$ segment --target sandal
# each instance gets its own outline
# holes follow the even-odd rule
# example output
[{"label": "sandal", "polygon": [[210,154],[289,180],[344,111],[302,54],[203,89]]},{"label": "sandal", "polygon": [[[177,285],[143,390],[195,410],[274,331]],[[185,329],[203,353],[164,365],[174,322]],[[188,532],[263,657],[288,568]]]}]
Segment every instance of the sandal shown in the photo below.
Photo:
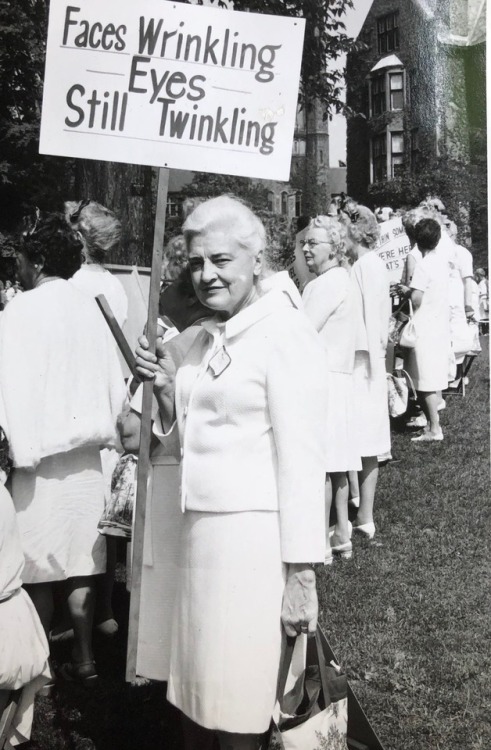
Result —
[{"label": "sandal", "polygon": [[79,663],[75,662],[69,662],[62,665],[60,669],[61,676],[66,680],[72,682],[76,682],[85,687],[90,688],[94,687],[97,683],[99,679],[96,669],[95,662],[93,660]]}]

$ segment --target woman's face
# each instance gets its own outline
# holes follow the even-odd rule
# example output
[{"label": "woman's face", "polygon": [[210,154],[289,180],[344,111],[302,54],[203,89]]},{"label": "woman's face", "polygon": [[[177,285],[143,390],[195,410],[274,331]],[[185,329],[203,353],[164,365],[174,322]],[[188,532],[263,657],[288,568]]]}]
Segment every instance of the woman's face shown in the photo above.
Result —
[{"label": "woman's face", "polygon": [[191,241],[189,251],[189,263],[193,284],[198,298],[203,305],[221,314],[222,318],[229,318],[255,300],[257,295],[255,281],[260,272],[261,266],[259,255],[253,256],[239,246],[235,239],[222,231],[217,230],[195,236]]},{"label": "woman's face", "polygon": [[323,228],[317,227],[307,229],[302,248],[307,265],[310,271],[318,275],[322,274],[326,269],[326,265],[332,264],[333,259],[329,257],[333,249],[332,243],[327,240],[327,233]]},{"label": "woman's face", "polygon": [[35,282],[39,275],[39,269],[34,266],[27,258],[23,252],[19,250],[16,253],[16,275],[18,280],[25,290],[29,290],[34,288]]}]

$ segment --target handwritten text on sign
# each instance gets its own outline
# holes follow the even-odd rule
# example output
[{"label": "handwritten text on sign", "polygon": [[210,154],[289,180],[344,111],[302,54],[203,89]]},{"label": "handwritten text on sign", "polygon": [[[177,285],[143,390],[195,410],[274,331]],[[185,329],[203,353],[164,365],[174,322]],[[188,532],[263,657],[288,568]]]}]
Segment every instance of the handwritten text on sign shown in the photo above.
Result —
[{"label": "handwritten text on sign", "polygon": [[286,180],[289,176],[304,29],[304,20],[186,5],[160,0],[140,0],[136,3],[122,3],[118,0],[85,0],[70,5],[66,0],[51,0],[40,143],[40,153]]},{"label": "handwritten text on sign", "polygon": [[391,283],[396,283],[401,281],[405,259],[411,248],[409,240],[406,234],[400,216],[380,224],[380,236],[378,244],[374,250],[384,262],[389,273]]}]

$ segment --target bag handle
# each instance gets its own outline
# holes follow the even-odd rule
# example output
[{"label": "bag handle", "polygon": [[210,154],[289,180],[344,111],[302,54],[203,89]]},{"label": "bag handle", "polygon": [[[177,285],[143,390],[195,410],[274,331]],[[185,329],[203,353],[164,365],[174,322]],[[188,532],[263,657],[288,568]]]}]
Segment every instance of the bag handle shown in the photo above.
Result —
[{"label": "bag handle", "polygon": [[[297,636],[287,636],[283,658],[280,669],[277,686],[277,702],[283,698],[287,679],[291,663]],[[325,706],[329,706],[329,684],[323,648],[319,632],[319,626],[315,633],[315,640],[317,660],[321,682]]]},{"label": "bag handle", "polygon": [[[412,378],[406,370],[402,368],[398,368],[393,371],[392,377],[396,376],[397,377],[403,376],[414,399],[416,399],[417,395],[415,387]],[[387,374],[390,375],[390,373]]]}]

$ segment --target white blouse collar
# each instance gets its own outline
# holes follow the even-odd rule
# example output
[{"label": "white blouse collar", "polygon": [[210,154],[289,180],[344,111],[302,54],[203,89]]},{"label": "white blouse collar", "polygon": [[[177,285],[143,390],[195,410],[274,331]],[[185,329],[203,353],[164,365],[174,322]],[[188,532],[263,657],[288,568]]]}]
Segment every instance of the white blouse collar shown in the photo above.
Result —
[{"label": "white blouse collar", "polygon": [[225,339],[230,339],[240,334],[274,312],[282,309],[291,308],[291,303],[285,294],[276,290],[272,290],[247,307],[240,311],[235,315],[226,321],[221,321],[216,317],[203,322],[202,327],[206,329],[212,336],[223,333]]}]

